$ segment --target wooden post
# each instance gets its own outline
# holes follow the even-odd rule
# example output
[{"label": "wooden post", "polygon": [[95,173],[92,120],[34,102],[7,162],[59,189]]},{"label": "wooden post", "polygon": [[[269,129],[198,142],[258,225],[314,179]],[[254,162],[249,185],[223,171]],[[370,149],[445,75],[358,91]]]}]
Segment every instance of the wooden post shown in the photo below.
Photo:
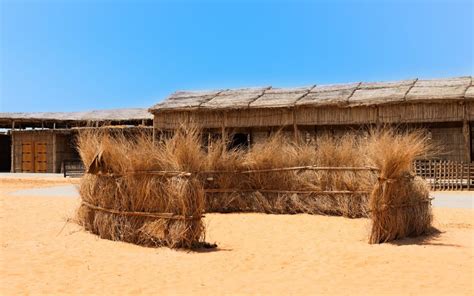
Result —
[{"label": "wooden post", "polygon": [[467,190],[471,190],[471,163],[468,163],[467,166]]},{"label": "wooden post", "polygon": [[156,131],[155,121],[154,119],[152,130],[152,144],[155,145]]},{"label": "wooden post", "polygon": [[12,121],[12,129],[10,133],[11,135],[11,144],[10,142],[11,150],[11,167],[10,172],[13,173],[15,172],[15,148],[14,135],[13,131],[15,130],[15,121]]},{"label": "wooden post", "polygon": [[226,137],[226,133],[227,117],[227,113],[225,110],[223,113],[223,118],[222,122],[221,127],[222,138],[225,139]]},{"label": "wooden post", "polygon": [[463,123],[463,127],[464,147],[464,160],[469,163],[471,162],[471,150],[470,131],[470,126],[468,121],[464,119]]},{"label": "wooden post", "polygon": [[53,168],[52,172],[55,173],[57,173],[57,165],[56,167],[57,161],[57,147],[56,138],[56,134],[57,133],[53,132],[52,147],[52,164]]},{"label": "wooden post", "polygon": [[380,118],[379,108],[378,106],[374,107],[376,108],[376,128],[377,130],[381,130],[382,124]]},{"label": "wooden post", "polygon": [[296,106],[295,108],[294,106],[292,116],[293,124],[294,140],[296,144],[298,141],[298,128],[296,118]]}]

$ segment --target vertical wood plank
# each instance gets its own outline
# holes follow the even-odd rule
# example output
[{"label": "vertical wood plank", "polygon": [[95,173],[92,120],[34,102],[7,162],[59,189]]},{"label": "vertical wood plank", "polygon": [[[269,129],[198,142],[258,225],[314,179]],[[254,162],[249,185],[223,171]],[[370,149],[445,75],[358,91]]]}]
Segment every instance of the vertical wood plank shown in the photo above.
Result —
[{"label": "vertical wood plank", "polygon": [[452,160],[450,163],[450,184],[451,182],[450,190],[453,190],[455,185],[455,170],[454,163]]},{"label": "vertical wood plank", "polygon": [[293,114],[292,112],[293,120],[293,128],[294,138],[294,142],[297,143],[298,141],[298,130],[296,116],[296,111],[295,109],[297,108],[293,108]]},{"label": "vertical wood plank", "polygon": [[443,190],[446,190],[446,177],[447,167],[446,162],[443,162],[443,175],[442,173],[443,179]]},{"label": "vertical wood plank", "polygon": [[462,130],[464,141],[464,152],[463,156],[464,160],[465,161],[469,163],[471,162],[471,136],[470,125],[468,121],[468,108],[467,104],[464,104],[463,108],[464,108],[463,122],[463,126]]},{"label": "vertical wood plank", "polygon": [[57,133],[53,132],[52,137],[52,164],[53,168],[52,172],[54,173],[58,173],[57,168],[57,151],[56,134]]},{"label": "vertical wood plank", "polygon": [[467,190],[471,190],[471,163],[468,163],[467,165],[468,169],[467,174]]},{"label": "vertical wood plank", "polygon": [[458,163],[456,164],[457,178],[457,190],[462,189],[461,187],[460,189],[460,184],[462,184],[462,174],[460,174],[460,163]]},{"label": "vertical wood plank", "polygon": [[11,167],[10,172],[13,173],[15,172],[15,152],[16,146],[15,144],[14,133],[12,129],[11,134],[11,144],[10,142],[11,148]]}]

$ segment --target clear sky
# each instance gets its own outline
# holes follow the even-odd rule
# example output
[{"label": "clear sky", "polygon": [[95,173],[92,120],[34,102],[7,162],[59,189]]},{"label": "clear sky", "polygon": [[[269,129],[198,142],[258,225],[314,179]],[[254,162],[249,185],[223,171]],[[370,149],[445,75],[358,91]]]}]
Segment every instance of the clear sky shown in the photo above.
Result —
[{"label": "clear sky", "polygon": [[185,89],[189,90],[271,85],[277,87],[344,82],[391,80],[419,77],[426,78],[473,75],[473,1],[448,0],[444,1],[259,1],[67,1],[18,1],[0,0],[1,19],[0,26],[0,112],[41,111],[78,111],[96,109],[151,106],[177,90]]}]

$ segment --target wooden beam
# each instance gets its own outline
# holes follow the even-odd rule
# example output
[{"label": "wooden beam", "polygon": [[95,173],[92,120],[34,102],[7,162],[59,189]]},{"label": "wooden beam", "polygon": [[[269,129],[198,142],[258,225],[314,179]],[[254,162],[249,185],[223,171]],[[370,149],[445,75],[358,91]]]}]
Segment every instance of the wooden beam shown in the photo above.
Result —
[{"label": "wooden beam", "polygon": [[[11,173],[15,173],[15,151],[14,136],[12,132],[11,135],[11,152],[11,170],[10,168]],[[14,128],[14,124],[13,122],[13,126]]]},{"label": "wooden beam", "polygon": [[468,108],[469,108],[467,104],[464,104],[463,107],[463,129],[462,129],[464,141],[464,160],[469,163],[472,161],[471,158],[471,148],[472,150],[471,143],[471,136],[470,125],[468,119]]},{"label": "wooden beam", "polygon": [[464,148],[464,161],[468,162],[469,164],[471,161],[471,148],[470,129],[469,121],[465,120],[463,122],[463,128]]},{"label": "wooden beam", "polygon": [[[227,141],[226,129],[227,121],[227,113],[225,110],[223,113],[223,118],[221,126],[221,136],[223,141]],[[226,149],[226,145],[223,145],[223,149]]]},{"label": "wooden beam", "polygon": [[292,118],[293,122],[293,126],[294,140],[297,144],[298,140],[298,128],[296,118],[296,108],[297,107],[293,108]]},{"label": "wooden beam", "polygon": [[56,135],[57,134],[53,133],[52,146],[52,159],[53,173],[58,173],[57,168],[57,146]]},{"label": "wooden beam", "polygon": [[155,143],[156,131],[156,127],[154,126],[153,125],[152,136],[152,140],[153,146]]},{"label": "wooden beam", "polygon": [[379,130],[380,130],[382,126],[382,121],[381,123],[380,116],[379,108],[378,106],[374,107],[376,108],[376,129]]}]

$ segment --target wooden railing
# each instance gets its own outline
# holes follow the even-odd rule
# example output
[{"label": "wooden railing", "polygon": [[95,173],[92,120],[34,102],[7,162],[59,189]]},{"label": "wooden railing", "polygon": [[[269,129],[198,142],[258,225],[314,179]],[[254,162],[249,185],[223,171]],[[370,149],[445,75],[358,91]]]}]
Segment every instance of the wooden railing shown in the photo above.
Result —
[{"label": "wooden railing", "polygon": [[414,164],[416,174],[426,180],[430,185],[432,190],[474,190],[474,163],[467,163],[442,160],[417,160]]},{"label": "wooden railing", "polygon": [[81,177],[84,173],[85,169],[83,164],[81,160],[64,160],[62,163],[62,169],[64,176],[65,177],[69,176],[70,177]]},{"label": "wooden railing", "polygon": [[[423,178],[429,183],[432,190],[474,190],[474,163],[468,163],[440,160],[418,160],[414,161],[415,173],[419,176]],[[62,169],[64,176],[79,177],[83,175],[85,170],[82,161],[78,160],[65,160],[63,162]]]}]

